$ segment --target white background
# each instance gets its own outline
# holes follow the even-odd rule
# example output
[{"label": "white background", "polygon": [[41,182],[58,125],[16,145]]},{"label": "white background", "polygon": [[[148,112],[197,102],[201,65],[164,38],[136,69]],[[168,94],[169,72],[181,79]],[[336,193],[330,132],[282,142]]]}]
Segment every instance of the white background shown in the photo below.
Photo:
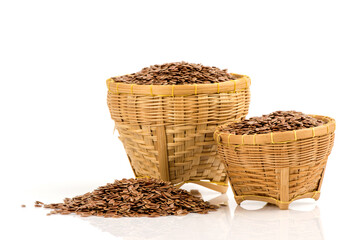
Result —
[{"label": "white background", "polygon": [[[275,1],[184,1],[0,1],[0,101],[1,219],[1,239],[207,239],[359,239],[359,139],[359,118],[360,44],[359,28],[360,18],[358,1]],[[181,60],[226,68],[231,72],[249,75],[252,79],[250,117],[278,110],[295,110],[334,117],[337,121],[335,145],[329,159],[320,200],[315,203],[309,200],[292,204],[290,211],[281,211],[270,206],[254,211],[247,210],[261,207],[259,203],[249,203],[237,208],[230,191],[228,192],[229,206],[208,215],[191,214],[183,217],[109,219],[92,217],[86,219],[75,216],[46,216],[47,210],[33,208],[33,201],[60,202],[63,198],[82,194],[115,179],[134,177],[121,143],[113,132],[114,124],[107,109],[105,80],[112,76],[135,72],[149,65]],[[219,194],[198,187],[206,199],[216,198]],[[187,189],[198,188],[188,184]],[[21,208],[20,204],[26,204],[28,208]]]}]

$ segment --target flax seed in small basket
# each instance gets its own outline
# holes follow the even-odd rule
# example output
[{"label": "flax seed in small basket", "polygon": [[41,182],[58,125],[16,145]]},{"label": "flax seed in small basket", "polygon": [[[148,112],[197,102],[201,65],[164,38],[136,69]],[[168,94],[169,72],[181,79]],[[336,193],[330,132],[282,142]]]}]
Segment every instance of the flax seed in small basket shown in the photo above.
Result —
[{"label": "flax seed in small basket", "polygon": [[218,144],[218,153],[225,164],[235,198],[238,204],[245,200],[252,200],[265,201],[277,205],[281,209],[287,209],[292,201],[303,198],[312,198],[316,200],[319,198],[327,160],[334,143],[335,120],[329,117],[314,115],[307,115],[293,111],[278,111],[271,114],[219,126],[214,133],[214,138]]}]

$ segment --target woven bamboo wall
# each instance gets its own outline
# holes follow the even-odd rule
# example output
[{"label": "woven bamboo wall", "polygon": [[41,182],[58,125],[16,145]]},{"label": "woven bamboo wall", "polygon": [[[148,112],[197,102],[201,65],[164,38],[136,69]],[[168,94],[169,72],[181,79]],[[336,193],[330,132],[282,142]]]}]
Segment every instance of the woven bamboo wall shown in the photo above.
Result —
[{"label": "woven bamboo wall", "polygon": [[134,172],[137,177],[147,176],[169,180],[174,184],[186,181],[193,181],[208,180],[212,182],[226,182],[226,176],[225,167],[216,154],[217,147],[212,135],[216,126],[240,118],[244,118],[248,112],[250,97],[249,87],[250,79],[245,76],[240,75],[238,80],[217,84],[166,86],[145,86],[141,85],[129,86],[122,86],[127,84],[120,84],[108,81],[109,90],[107,100],[111,115],[127,153]]}]

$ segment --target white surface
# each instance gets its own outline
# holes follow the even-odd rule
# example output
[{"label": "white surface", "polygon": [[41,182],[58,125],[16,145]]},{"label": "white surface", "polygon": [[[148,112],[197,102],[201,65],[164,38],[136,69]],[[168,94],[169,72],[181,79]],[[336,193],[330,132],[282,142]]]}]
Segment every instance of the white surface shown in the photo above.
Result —
[{"label": "white surface", "polygon": [[[2,224],[0,234],[2,239],[142,239],[358,239],[359,215],[359,147],[355,140],[359,138],[358,122],[360,49],[358,1],[275,1],[264,1],[124,1],[1,1],[0,6],[0,139]],[[117,179],[132,177],[132,173],[121,144],[113,130],[114,125],[107,108],[105,79],[112,76],[134,72],[152,64],[182,60],[227,68],[232,72],[247,74],[252,78],[250,116],[258,115],[277,110],[294,110],[332,116],[337,120],[335,145],[327,167],[320,200],[316,203],[306,200],[292,204],[290,211],[281,211],[269,206],[254,211],[246,210],[260,207],[259,203],[248,203],[243,208],[236,205],[230,192],[228,192],[229,206],[208,215],[191,215],[180,217],[118,219],[82,218],[75,216],[46,216],[46,210],[33,208],[33,201],[60,202],[63,198],[78,195]],[[199,187],[205,199],[215,198],[219,195]],[[21,208],[20,204],[27,204],[27,208]]]}]

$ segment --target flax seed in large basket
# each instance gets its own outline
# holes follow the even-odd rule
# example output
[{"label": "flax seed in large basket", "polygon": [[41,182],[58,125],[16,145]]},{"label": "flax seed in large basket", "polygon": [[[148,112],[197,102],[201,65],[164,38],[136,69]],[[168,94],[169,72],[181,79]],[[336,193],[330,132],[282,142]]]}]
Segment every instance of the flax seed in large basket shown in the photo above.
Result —
[{"label": "flax seed in large basket", "polygon": [[298,130],[260,134],[239,135],[226,133],[222,130],[226,125],[218,127],[214,134],[214,138],[218,143],[218,151],[221,158],[225,163],[230,183],[234,193],[235,199],[238,204],[245,200],[252,200],[265,201],[277,205],[281,209],[288,209],[290,203],[295,200],[303,198],[311,198],[318,200],[326,166],[327,160],[333,146],[335,126],[335,120],[329,117],[314,115],[309,115],[317,119],[323,120],[324,124],[320,126]]},{"label": "flax seed in large basket", "polygon": [[218,83],[208,84],[176,85],[147,85],[127,84],[116,82],[111,79],[107,80],[108,88],[108,95],[107,100],[112,118],[115,122],[115,126],[119,133],[119,137],[125,148],[132,168],[136,177],[151,177],[169,181],[180,186],[185,183],[195,183],[220,192],[225,192],[227,188],[227,177],[224,165],[216,154],[217,146],[213,138],[215,127],[233,120],[244,118],[248,112],[250,97],[249,89],[250,80],[247,76],[234,74],[237,79]]}]

